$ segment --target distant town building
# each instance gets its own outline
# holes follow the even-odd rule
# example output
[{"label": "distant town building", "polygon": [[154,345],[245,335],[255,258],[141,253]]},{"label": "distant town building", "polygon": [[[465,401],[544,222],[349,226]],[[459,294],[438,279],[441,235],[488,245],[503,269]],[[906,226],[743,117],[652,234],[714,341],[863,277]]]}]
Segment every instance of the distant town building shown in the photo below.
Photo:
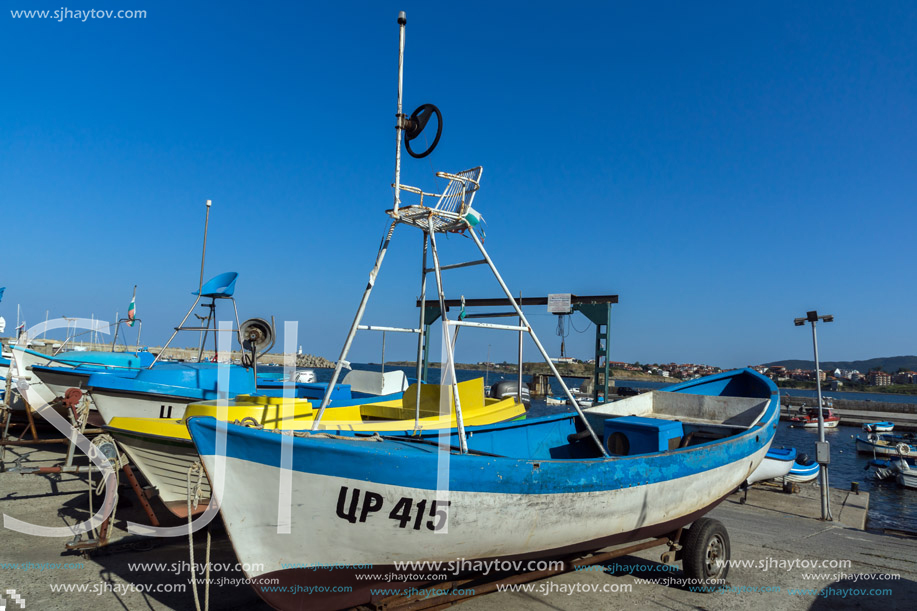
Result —
[{"label": "distant town building", "polygon": [[876,386],[885,386],[891,384],[891,375],[881,371],[870,371],[867,375],[867,381],[869,385]]}]

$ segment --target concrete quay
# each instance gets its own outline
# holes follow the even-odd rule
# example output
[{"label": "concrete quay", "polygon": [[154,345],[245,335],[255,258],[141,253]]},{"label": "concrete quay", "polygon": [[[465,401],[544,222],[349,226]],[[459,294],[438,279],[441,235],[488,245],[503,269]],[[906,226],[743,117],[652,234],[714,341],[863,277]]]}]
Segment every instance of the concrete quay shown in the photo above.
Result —
[{"label": "concrete quay", "polygon": [[[692,592],[684,583],[679,564],[672,571],[660,562],[661,546],[606,562],[603,569],[569,573],[527,584],[529,591],[495,593],[471,598],[460,608],[471,610],[563,609],[573,611],[612,607],[676,609],[767,609],[771,611],[814,609],[912,608],[917,596],[917,537],[891,536],[863,531],[869,495],[831,490],[835,522],[821,522],[817,487],[803,486],[800,494],[786,495],[772,485],[751,488],[747,504],[739,503],[740,495],[734,493],[708,515],[724,522],[730,535],[733,562],[725,586],[717,593]],[[168,539],[126,538],[126,521],[149,522],[122,478],[112,546],[87,558],[64,551],[71,536],[37,537],[5,529],[0,537],[0,590],[14,589],[26,603],[25,609],[59,610],[85,608],[101,611],[130,609],[185,610],[195,609],[190,580],[187,536]],[[0,472],[0,514],[44,526],[72,525],[88,516],[87,475],[25,475]],[[221,566],[211,574],[210,609],[259,610],[268,608],[245,582],[227,537],[218,519],[214,524],[211,562]],[[6,469],[20,456],[22,466],[47,466],[64,461],[64,448],[46,446],[38,451],[28,447],[7,448]],[[196,533],[195,562],[203,563],[205,532]],[[162,525],[180,526],[185,522],[171,518]],[[818,567],[796,566],[809,562],[819,563]],[[65,587],[87,591],[54,591]],[[160,507],[160,518],[168,514]]]}]

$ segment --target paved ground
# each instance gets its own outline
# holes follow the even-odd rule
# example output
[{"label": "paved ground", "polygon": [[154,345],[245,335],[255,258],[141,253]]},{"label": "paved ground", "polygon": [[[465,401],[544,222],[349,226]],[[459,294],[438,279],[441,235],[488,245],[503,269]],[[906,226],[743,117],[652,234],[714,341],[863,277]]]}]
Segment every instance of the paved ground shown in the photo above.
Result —
[{"label": "paved ground", "polygon": [[[834,490],[835,523],[822,523],[816,491],[809,487],[802,495],[788,495],[772,490],[752,490],[747,505],[740,504],[733,496],[710,514],[728,526],[734,561],[750,561],[752,565],[731,567],[727,586],[718,593],[695,593],[681,583],[682,573],[659,563],[660,547],[605,563],[608,568],[571,573],[529,584],[532,591],[490,594],[470,600],[461,609],[567,609],[571,610],[619,607],[674,609],[826,609],[913,608],[917,595],[917,539],[859,531],[864,520],[867,497]],[[69,537],[41,538],[6,530],[0,536],[0,593],[12,588],[26,603],[25,609],[91,609],[98,611],[133,609],[195,609],[189,585],[187,538],[141,542],[135,546],[87,558],[62,553]],[[0,513],[45,526],[72,524],[86,516],[87,488],[85,476],[1,474],[0,479]],[[230,566],[212,574],[218,584],[211,587],[211,609],[266,609],[248,585],[227,582],[243,578],[224,532],[215,533],[211,561]],[[146,523],[143,514],[130,491],[124,489],[116,521],[116,536],[123,536],[126,518]],[[46,465],[63,460],[62,450],[18,448],[11,455],[26,455],[31,465]],[[816,568],[787,568],[787,563],[828,562]],[[84,592],[56,593],[54,587],[86,588]],[[204,541],[200,535],[196,550],[198,563],[203,559]],[[898,575],[894,581],[864,575]],[[160,567],[139,566],[135,563],[162,563]],[[888,588],[891,594],[868,592]],[[768,587],[769,592],[749,591]]]}]

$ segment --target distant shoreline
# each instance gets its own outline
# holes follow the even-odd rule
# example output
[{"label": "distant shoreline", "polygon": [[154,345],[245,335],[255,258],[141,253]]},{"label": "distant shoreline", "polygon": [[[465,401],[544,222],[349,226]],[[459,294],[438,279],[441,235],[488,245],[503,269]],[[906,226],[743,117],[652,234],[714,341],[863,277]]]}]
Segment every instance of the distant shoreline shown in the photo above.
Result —
[{"label": "distant shoreline", "polygon": [[[610,379],[614,380],[631,381],[656,382],[675,384],[681,382],[680,379],[616,369],[611,369]],[[498,366],[489,366],[476,363],[455,363],[456,369],[479,371],[487,371],[492,374],[518,374],[518,369],[515,364],[498,364]],[[593,364],[577,363],[555,364],[562,377],[592,378],[594,371]],[[527,375],[536,374],[551,374],[550,369],[545,362],[523,363],[523,373]],[[413,367],[417,364],[412,361],[387,361],[386,366],[407,367]],[[436,362],[430,362],[429,367],[438,369],[442,369],[442,363]],[[379,363],[369,363],[375,365]]]}]

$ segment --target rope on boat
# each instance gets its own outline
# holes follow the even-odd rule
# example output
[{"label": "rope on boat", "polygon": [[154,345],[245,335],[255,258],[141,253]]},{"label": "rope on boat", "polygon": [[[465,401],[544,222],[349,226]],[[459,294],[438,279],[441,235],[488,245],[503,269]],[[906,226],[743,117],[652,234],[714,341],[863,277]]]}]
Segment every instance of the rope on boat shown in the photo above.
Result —
[{"label": "rope on boat", "polygon": [[[355,441],[363,441],[380,442],[384,440],[382,436],[377,432],[375,432],[371,435],[361,436],[355,436],[337,435],[332,433],[324,432],[298,431],[293,431],[293,436],[303,438],[318,438],[337,439]],[[289,431],[273,431],[281,434]]]},{"label": "rope on boat", "polygon": [[[201,611],[201,606],[197,586],[195,561],[194,557],[193,524],[192,504],[195,510],[199,503],[204,472],[200,462],[196,462],[188,468],[186,475],[187,489],[187,505],[189,549],[191,572],[191,581],[196,611]],[[207,533],[205,563],[205,578],[204,611],[209,611],[210,562],[211,538],[210,528],[208,526]],[[197,474],[197,481],[193,489],[191,485],[192,474]]]},{"label": "rope on boat", "polygon": [[245,426],[250,428],[254,428],[259,430],[263,430],[264,426],[260,423],[253,417],[247,416],[240,420],[238,419],[234,420],[232,424],[237,425]]},{"label": "rope on boat", "polygon": [[[90,451],[102,456],[112,467],[115,477],[112,513],[109,518],[111,524],[114,524],[119,497],[118,490],[120,483],[120,470],[128,461],[126,456],[121,453],[119,447],[109,434],[99,434],[91,442]],[[89,468],[88,473],[89,499],[89,515],[94,517],[93,502],[93,495],[103,495],[106,487],[106,478],[102,476],[97,486],[93,489],[92,473],[93,469]],[[101,446],[107,443],[116,449],[117,456],[113,458],[109,457],[100,450]],[[95,539],[99,538],[94,526],[91,530]],[[89,409],[87,402],[85,412],[88,417]]]}]

